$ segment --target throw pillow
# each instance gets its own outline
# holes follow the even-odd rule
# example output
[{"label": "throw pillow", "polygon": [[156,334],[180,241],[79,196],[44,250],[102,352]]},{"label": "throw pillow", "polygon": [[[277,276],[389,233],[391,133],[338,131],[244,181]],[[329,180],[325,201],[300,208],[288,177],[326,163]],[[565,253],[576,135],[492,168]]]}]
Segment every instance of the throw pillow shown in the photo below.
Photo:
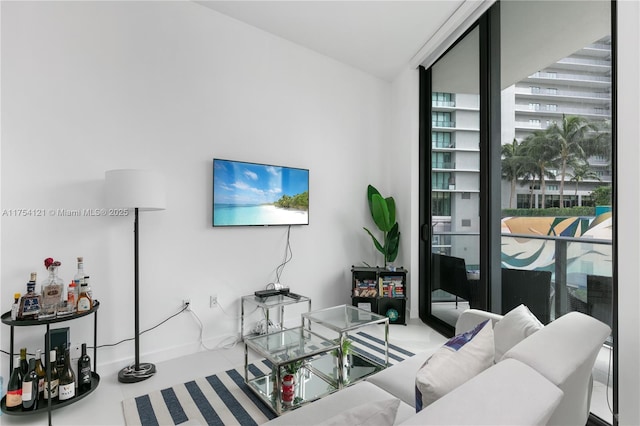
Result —
[{"label": "throw pillow", "polygon": [[329,426],[357,425],[368,426],[390,426],[394,424],[399,406],[400,402],[399,398],[393,398],[388,400],[376,401],[362,404],[354,407],[328,419],[318,425]]},{"label": "throw pillow", "polygon": [[543,328],[543,325],[531,311],[525,305],[521,304],[509,312],[494,325],[495,351],[495,362],[499,362],[507,351],[530,335]]},{"label": "throw pillow", "polygon": [[415,381],[416,405],[416,413],[422,409],[494,364],[494,338],[491,320],[486,320],[471,330],[453,337],[431,356],[418,371]]}]

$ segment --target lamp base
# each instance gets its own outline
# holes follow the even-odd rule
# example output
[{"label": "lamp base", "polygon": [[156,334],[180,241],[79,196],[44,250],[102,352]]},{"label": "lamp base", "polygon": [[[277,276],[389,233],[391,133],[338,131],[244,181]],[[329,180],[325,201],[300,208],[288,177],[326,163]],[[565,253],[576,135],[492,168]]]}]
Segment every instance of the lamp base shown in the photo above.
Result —
[{"label": "lamp base", "polygon": [[137,370],[134,363],[129,366],[122,369],[118,374],[118,378],[119,382],[124,383],[134,383],[142,381],[147,379],[153,376],[156,372],[156,368],[154,364],[148,363],[139,363]]}]

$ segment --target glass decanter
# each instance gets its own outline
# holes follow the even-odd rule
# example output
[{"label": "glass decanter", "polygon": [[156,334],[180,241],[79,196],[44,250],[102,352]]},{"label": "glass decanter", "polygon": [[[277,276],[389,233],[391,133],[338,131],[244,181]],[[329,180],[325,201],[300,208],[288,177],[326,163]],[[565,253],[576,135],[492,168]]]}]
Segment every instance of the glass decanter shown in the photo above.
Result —
[{"label": "glass decanter", "polygon": [[54,318],[57,314],[58,310],[62,308],[64,288],[64,282],[58,275],[59,262],[56,262],[47,267],[49,273],[46,279],[41,284],[41,303],[42,303],[38,319]]}]

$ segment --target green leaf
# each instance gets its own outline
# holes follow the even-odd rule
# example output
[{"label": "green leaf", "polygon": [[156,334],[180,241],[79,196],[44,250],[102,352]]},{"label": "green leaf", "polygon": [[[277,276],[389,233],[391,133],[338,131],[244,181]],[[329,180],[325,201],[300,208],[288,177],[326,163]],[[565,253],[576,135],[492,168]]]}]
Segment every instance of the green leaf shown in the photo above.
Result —
[{"label": "green leaf", "polygon": [[374,194],[372,197],[372,216],[375,223],[380,230],[384,232],[388,232],[391,228],[394,222],[390,222],[390,215],[386,200],[378,194]]},{"label": "green leaf", "polygon": [[378,241],[375,237],[367,228],[363,228],[371,237],[373,241],[374,245],[378,251],[385,255],[385,252],[383,247]]},{"label": "green leaf", "polygon": [[389,197],[385,199],[389,213],[389,223],[390,225],[396,223],[396,208],[395,201],[393,197]]},{"label": "green leaf", "polygon": [[388,262],[393,262],[397,258],[399,247],[400,234],[398,225],[396,222],[387,235],[386,245],[385,247],[386,251],[385,256],[385,260]]},{"label": "green leaf", "polygon": [[379,191],[374,187],[372,185],[368,185],[367,190],[367,197],[371,214],[373,216],[372,198],[374,194],[380,195]]}]

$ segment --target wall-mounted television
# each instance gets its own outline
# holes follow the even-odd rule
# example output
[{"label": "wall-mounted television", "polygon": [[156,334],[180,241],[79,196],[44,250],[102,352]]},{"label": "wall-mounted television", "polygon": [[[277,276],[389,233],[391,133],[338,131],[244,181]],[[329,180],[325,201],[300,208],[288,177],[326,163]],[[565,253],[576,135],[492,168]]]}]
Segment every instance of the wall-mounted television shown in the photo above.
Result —
[{"label": "wall-mounted television", "polygon": [[305,169],[247,162],[226,160],[213,158],[213,206],[212,221],[214,227],[239,226],[301,225],[309,225],[309,170]]}]

